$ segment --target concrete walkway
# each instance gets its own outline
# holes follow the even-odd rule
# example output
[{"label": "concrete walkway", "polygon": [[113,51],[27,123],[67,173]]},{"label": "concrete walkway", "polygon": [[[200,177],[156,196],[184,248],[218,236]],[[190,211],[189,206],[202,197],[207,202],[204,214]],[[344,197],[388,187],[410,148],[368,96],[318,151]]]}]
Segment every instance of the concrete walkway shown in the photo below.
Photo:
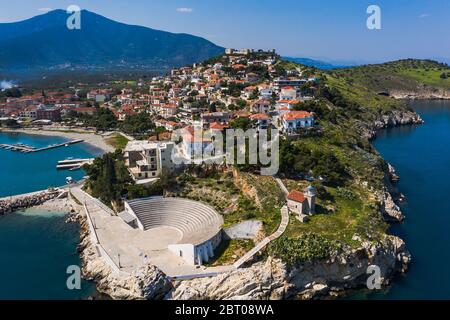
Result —
[{"label": "concrete walkway", "polygon": [[282,190],[286,195],[289,195],[289,191],[280,178],[275,178],[276,181]]},{"label": "concrete walkway", "polygon": [[[275,240],[282,236],[286,230],[289,224],[289,211],[285,205],[281,210],[282,220],[280,225],[278,229],[275,233],[270,236],[265,238],[259,243],[251,250],[244,255],[241,259],[234,263],[234,268],[239,268],[245,263],[250,260],[259,252],[267,246],[270,242]],[[281,180],[282,179],[275,178],[280,187],[286,195],[289,194],[287,189]]]}]

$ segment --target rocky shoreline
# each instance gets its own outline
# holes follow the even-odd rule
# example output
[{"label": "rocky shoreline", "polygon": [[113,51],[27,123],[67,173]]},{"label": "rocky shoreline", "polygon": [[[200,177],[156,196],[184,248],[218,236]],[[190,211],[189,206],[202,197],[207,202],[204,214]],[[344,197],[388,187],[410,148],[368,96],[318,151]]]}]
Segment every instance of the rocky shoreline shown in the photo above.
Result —
[{"label": "rocky shoreline", "polygon": [[[380,210],[385,220],[390,223],[396,223],[404,221],[405,217],[401,211],[398,203],[405,200],[403,195],[396,190],[395,183],[399,181],[400,177],[398,176],[394,167],[383,160],[385,166],[383,170],[385,173],[383,190],[375,191],[375,196],[380,204]],[[417,113],[412,110],[405,108],[406,109],[392,111],[388,114],[380,117],[371,123],[360,123],[358,128],[362,135],[370,141],[373,141],[377,136],[379,131],[387,128],[408,125],[420,125],[424,124],[424,120]]]},{"label": "rocky shoreline", "polygon": [[417,113],[412,110],[395,110],[386,115],[380,117],[371,123],[365,123],[361,122],[358,129],[362,134],[362,136],[370,140],[372,140],[376,138],[379,131],[386,128],[407,125],[419,125],[424,124],[424,120]]},{"label": "rocky shoreline", "polygon": [[97,290],[116,300],[227,300],[232,299],[243,300],[298,299],[306,300],[323,298],[328,296],[335,297],[343,296],[348,290],[361,288],[366,286],[367,278],[367,268],[372,265],[380,267],[380,281],[383,286],[389,285],[395,274],[405,272],[411,259],[403,241],[398,237],[386,235],[382,241],[368,240],[363,241],[357,234],[353,238],[361,244],[356,248],[347,248],[325,261],[306,263],[293,267],[289,267],[280,260],[269,257],[264,261],[256,262],[249,267],[226,273],[213,277],[171,282],[159,269],[151,265],[144,266],[131,274],[114,272],[102,258],[96,245],[92,242],[86,217],[79,206],[73,215],[71,221],[77,221],[81,226],[80,232],[81,242],[78,248],[83,263],[82,270],[85,279],[95,281],[97,285]]},{"label": "rocky shoreline", "polygon": [[[268,257],[266,261],[255,263],[251,267],[220,275],[214,278],[190,280],[175,283],[174,288],[165,298],[180,300],[201,300],[205,299],[222,300],[227,299],[250,300],[285,299],[297,299],[306,300],[323,298],[328,296],[337,297],[344,295],[349,289],[358,289],[366,286],[368,277],[367,268],[372,265],[379,266],[381,272],[380,281],[383,286],[389,285],[392,278],[397,273],[406,272],[411,258],[402,240],[393,236],[387,236],[380,242],[363,241],[357,249],[349,248],[328,260],[301,264],[294,267],[289,267],[279,260]],[[353,239],[360,239],[356,234]]]},{"label": "rocky shoreline", "polygon": [[450,99],[450,91],[443,89],[424,87],[423,87],[413,91],[397,90],[391,90],[389,93],[390,96],[396,99],[409,100],[446,100]]}]

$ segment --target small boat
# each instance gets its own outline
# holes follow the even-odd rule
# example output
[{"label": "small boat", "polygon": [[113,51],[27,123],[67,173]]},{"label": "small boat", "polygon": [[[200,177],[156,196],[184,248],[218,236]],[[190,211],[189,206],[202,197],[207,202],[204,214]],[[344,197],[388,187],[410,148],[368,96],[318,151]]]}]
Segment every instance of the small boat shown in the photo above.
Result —
[{"label": "small boat", "polygon": [[75,180],[71,177],[67,177],[66,180],[66,182],[68,185],[76,183],[75,182]]}]

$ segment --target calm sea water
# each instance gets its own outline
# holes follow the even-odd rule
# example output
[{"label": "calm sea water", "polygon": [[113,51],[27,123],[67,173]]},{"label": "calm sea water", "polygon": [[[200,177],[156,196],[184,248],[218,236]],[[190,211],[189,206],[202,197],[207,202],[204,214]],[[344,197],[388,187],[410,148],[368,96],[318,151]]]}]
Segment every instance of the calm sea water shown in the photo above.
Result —
[{"label": "calm sea water", "polygon": [[386,130],[378,137],[374,144],[384,158],[395,166],[401,177],[398,187],[406,196],[408,200],[402,208],[407,218],[404,223],[392,227],[391,232],[405,240],[408,248],[413,256],[413,262],[409,272],[404,276],[400,276],[394,283],[392,287],[385,291],[366,295],[360,294],[354,298],[369,299],[450,299],[450,203],[449,199],[450,183],[450,101],[418,101],[410,104],[426,121],[425,125],[414,127],[403,127]]},{"label": "calm sea water", "polygon": [[0,300],[22,299],[31,300],[64,300],[85,299],[96,294],[95,286],[92,282],[82,281],[80,290],[68,290],[66,283],[68,276],[66,272],[67,268],[72,265],[80,266],[80,259],[76,249],[79,242],[79,226],[75,224],[65,224],[65,213],[48,212],[35,209],[0,217]]},{"label": "calm sea water", "polygon": [[[3,149],[0,149],[0,197],[42,190],[52,186],[60,186],[65,184],[65,180],[68,175],[75,179],[79,179],[83,177],[83,171],[56,171],[57,161],[64,160],[69,157],[80,158],[89,158],[94,155],[98,155],[102,152],[85,144],[78,144],[69,146],[35,153],[24,154]],[[0,133],[0,144],[12,144],[23,143],[31,146],[40,147],[45,147],[52,144],[65,142],[68,139],[57,137],[50,137],[35,135]]]},{"label": "calm sea water", "polygon": [[[68,290],[66,284],[68,275],[66,271],[69,265],[80,265],[80,260],[76,249],[79,242],[79,225],[65,223],[65,213],[50,212],[43,210],[31,209],[10,215],[0,217],[0,299],[25,299],[29,300],[46,299],[66,300],[71,299],[84,299],[96,294],[95,285],[90,282],[83,281],[81,290]],[[73,172],[56,170],[56,163],[69,157],[80,158],[87,158],[101,154],[100,150],[94,149],[85,144],[80,144],[37,153],[24,154],[0,149],[0,197],[31,192],[45,189],[51,186],[59,186],[64,184],[67,176],[71,176],[76,179],[82,178],[84,174],[80,171]],[[52,144],[65,142],[65,138],[32,135],[0,133],[0,144],[10,144],[23,143],[38,147],[44,147]]]}]

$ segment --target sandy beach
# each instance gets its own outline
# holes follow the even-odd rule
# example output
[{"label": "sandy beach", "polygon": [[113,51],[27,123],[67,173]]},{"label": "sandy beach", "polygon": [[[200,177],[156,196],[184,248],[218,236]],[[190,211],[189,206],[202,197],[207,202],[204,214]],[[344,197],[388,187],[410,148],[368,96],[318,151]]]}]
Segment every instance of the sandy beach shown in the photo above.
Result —
[{"label": "sandy beach", "polygon": [[92,146],[101,150],[106,153],[110,152],[114,152],[114,147],[107,143],[106,139],[104,136],[93,133],[86,133],[65,131],[51,130],[25,129],[4,129],[0,132],[21,133],[35,135],[64,137],[69,140],[76,140],[80,139],[85,141],[84,142]]}]

